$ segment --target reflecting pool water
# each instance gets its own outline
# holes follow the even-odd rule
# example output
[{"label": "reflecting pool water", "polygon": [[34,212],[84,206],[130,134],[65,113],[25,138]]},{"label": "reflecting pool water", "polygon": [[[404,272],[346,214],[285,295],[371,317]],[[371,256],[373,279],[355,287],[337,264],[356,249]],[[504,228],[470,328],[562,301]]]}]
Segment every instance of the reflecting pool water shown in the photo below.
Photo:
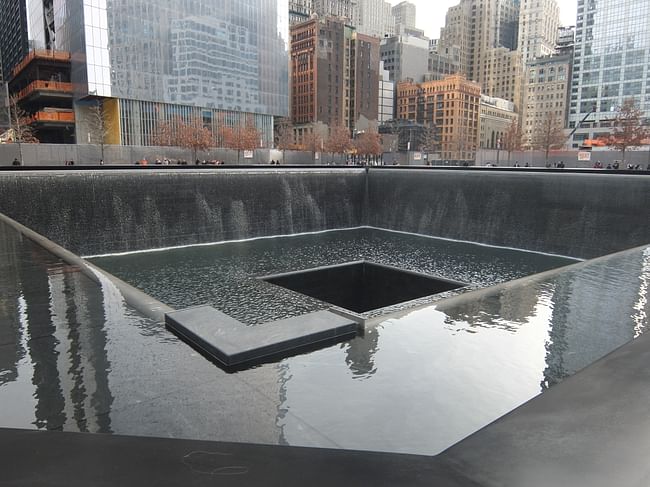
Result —
[{"label": "reflecting pool water", "polygon": [[[576,262],[575,259],[393,232],[369,228],[361,228],[315,234],[272,238],[104,257],[91,259],[95,264],[143,290],[157,299],[177,309],[193,305],[209,304],[245,323],[256,324],[326,308],[325,303],[257,279],[262,276],[362,260],[388,265],[467,283],[469,289],[484,287]],[[418,299],[419,303],[432,302],[455,292],[451,292],[428,299]],[[401,306],[390,306],[391,310],[401,309]]]},{"label": "reflecting pool water", "polygon": [[[97,283],[0,224],[0,426],[188,438],[435,454],[643,332],[648,327],[650,267],[650,247],[632,250],[515,283],[454,297],[377,322],[361,337],[327,348],[233,374],[225,373],[166,330],[128,307],[109,281]],[[400,265],[394,252],[401,251],[434,270],[440,269],[436,256],[401,239],[382,236],[382,257]],[[225,262],[246,261],[233,255],[216,259],[178,258],[188,271],[201,262],[208,271]],[[290,255],[320,266],[322,245],[296,246]],[[467,255],[458,260],[469,275],[491,277]],[[205,284],[184,293],[184,299],[219,295]],[[355,236],[342,254],[368,252]],[[274,263],[282,243],[275,242],[261,254]],[[170,278],[158,287],[173,296],[176,284]],[[239,255],[248,255],[258,242],[243,244]],[[246,277],[249,268],[240,264],[232,273]],[[144,263],[163,254],[139,254]],[[483,261],[495,262],[501,249]]]}]

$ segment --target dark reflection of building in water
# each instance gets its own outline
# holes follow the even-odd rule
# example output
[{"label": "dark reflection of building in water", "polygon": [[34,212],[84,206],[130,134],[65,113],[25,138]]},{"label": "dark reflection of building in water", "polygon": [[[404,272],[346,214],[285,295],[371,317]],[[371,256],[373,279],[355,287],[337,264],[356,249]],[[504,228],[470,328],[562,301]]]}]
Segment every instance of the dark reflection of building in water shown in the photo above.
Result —
[{"label": "dark reflection of building in water", "polygon": [[376,371],[376,366],[374,360],[374,356],[377,350],[379,337],[379,328],[368,328],[363,336],[359,336],[347,342],[345,352],[345,361],[354,378],[367,378],[373,375]]},{"label": "dark reflection of building in water", "polygon": [[[599,262],[592,263],[577,272],[564,273],[557,278],[553,300],[554,305],[553,310],[550,337],[547,347],[547,368],[544,373],[544,387],[549,387],[597,360],[637,336],[640,330],[638,317],[634,313],[635,308],[647,293],[643,288],[644,277],[648,278],[647,259],[641,251],[634,251]],[[647,297],[645,303],[646,313],[646,325],[648,308]]]},{"label": "dark reflection of building in water", "polygon": [[516,332],[522,324],[528,321],[535,313],[539,300],[547,292],[543,287],[532,285],[528,286],[521,286],[503,289],[496,294],[492,294],[479,299],[464,302],[444,310],[447,316],[445,320],[446,324],[454,328],[458,327],[460,323],[467,323],[471,329],[465,331],[480,328],[496,328]]},{"label": "dark reflection of building in water", "polygon": [[19,264],[16,252],[17,244],[17,235],[12,232],[8,234],[2,231],[4,226],[0,223],[0,275],[4,277],[0,281],[0,388],[3,384],[15,381],[18,374],[17,364],[24,358],[25,351],[21,343],[19,299],[20,295],[19,286],[15,285],[19,282]]},{"label": "dark reflection of building in water", "polygon": [[[31,362],[35,420],[33,424],[40,429],[74,431],[110,432],[110,418],[108,413],[113,400],[108,383],[108,371],[110,367],[106,352],[102,290],[73,267],[62,264],[51,255],[25,239],[20,239],[14,249],[10,248],[8,254],[14,255],[15,278],[10,280],[4,272],[2,281],[5,285],[14,286],[13,296],[3,293],[1,314],[3,318],[3,338],[7,328],[12,331],[10,344],[0,347],[0,380],[15,381],[19,361],[28,356]],[[12,245],[13,231],[5,227],[0,229],[2,250]],[[11,266],[3,265],[3,270]],[[9,359],[14,364],[6,364]]]}]

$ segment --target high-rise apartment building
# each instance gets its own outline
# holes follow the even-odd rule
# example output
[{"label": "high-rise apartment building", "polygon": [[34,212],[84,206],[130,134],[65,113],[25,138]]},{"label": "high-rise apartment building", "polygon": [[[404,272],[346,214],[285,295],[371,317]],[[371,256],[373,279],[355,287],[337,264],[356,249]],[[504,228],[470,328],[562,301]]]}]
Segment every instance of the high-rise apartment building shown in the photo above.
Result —
[{"label": "high-rise apartment building", "polygon": [[556,0],[521,0],[519,19],[518,52],[519,51],[524,64],[536,58],[549,56],[555,52],[559,23],[559,7]]},{"label": "high-rise apartment building", "polygon": [[393,36],[395,29],[395,22],[390,3],[385,0],[358,0],[358,23],[356,26],[357,32],[368,35],[377,37],[381,39],[387,36]]},{"label": "high-rise apartment building", "polygon": [[379,95],[379,39],[358,33],[340,17],[317,17],[291,27],[291,85],[292,89],[291,114],[298,140],[302,139],[304,135],[315,131],[321,133],[332,127],[341,126],[354,130],[361,119],[376,121],[378,117]]},{"label": "high-rise apartment building", "polygon": [[[186,0],[168,0],[163,3],[152,0],[114,0],[110,2],[71,0],[67,2],[47,0],[7,0],[10,5],[19,4],[26,9],[30,48],[69,53],[71,61],[71,82],[73,86],[77,141],[86,141],[89,130],[86,114],[89,99],[101,100],[112,128],[110,142],[139,145],[153,144],[159,123],[180,120],[201,120],[204,126],[211,128],[217,143],[223,127],[253,121],[260,131],[265,144],[272,144],[273,116],[288,115],[288,0],[195,0],[189,4]],[[3,52],[9,48],[3,44]]]},{"label": "high-rise apartment building", "polygon": [[416,83],[405,81],[397,84],[397,118],[414,121],[435,130],[439,145],[441,158],[448,160],[473,160],[479,143],[479,123],[480,87],[477,83],[469,81],[460,75],[452,75],[441,80]]},{"label": "high-rise apartment building", "polygon": [[541,57],[529,62],[524,77],[524,98],[525,102],[522,108],[522,131],[524,147],[532,147],[535,138],[535,134],[540,132],[546,126],[552,122],[553,126],[566,126],[566,119],[568,103],[568,89],[571,77],[571,57],[567,55]]},{"label": "high-rise apartment building", "polygon": [[395,20],[395,32],[398,33],[404,32],[405,29],[416,29],[416,6],[412,3],[408,1],[403,1],[392,7],[392,13]]},{"label": "high-rise apartment building", "polygon": [[577,128],[570,142],[576,148],[585,140],[597,138],[608,133],[617,108],[628,99],[634,100],[646,118],[650,118],[650,82],[648,69],[650,49],[650,0],[639,0],[632,2],[624,0],[611,0],[603,3],[592,0],[578,0],[575,47],[569,109],[569,128]]}]

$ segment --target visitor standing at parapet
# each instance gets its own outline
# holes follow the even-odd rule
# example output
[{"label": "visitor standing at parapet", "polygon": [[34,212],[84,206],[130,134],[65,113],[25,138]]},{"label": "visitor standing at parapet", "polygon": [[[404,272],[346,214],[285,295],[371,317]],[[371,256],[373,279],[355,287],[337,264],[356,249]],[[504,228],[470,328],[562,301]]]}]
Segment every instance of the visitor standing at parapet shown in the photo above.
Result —
[{"label": "visitor standing at parapet", "polygon": [[13,166],[20,166],[21,164],[21,162],[17,159],[19,158],[15,158],[12,163]]}]

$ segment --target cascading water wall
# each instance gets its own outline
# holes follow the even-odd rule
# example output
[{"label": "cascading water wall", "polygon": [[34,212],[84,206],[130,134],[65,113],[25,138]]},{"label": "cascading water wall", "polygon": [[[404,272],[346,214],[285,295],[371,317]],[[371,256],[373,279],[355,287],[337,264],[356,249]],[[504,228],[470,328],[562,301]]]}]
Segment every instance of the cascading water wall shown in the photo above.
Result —
[{"label": "cascading water wall", "polygon": [[370,169],[368,178],[368,224],[372,226],[433,236],[558,254],[583,258],[590,258],[650,243],[650,176],[638,174],[585,174],[557,172],[453,171],[388,169],[374,171]]},{"label": "cascading water wall", "polygon": [[136,170],[65,172],[0,173],[0,211],[77,254],[90,255],[357,227],[365,225],[420,234],[586,258],[590,258],[650,243],[650,176],[641,174],[584,174],[564,172],[437,170],[376,168],[290,169],[157,170],[152,168]]},{"label": "cascading water wall", "polygon": [[191,171],[174,172],[153,170],[58,173],[32,173],[15,177],[0,176],[0,211],[77,254],[90,255],[298,233],[362,226],[365,171],[358,169],[330,171],[267,170],[243,170]]}]

